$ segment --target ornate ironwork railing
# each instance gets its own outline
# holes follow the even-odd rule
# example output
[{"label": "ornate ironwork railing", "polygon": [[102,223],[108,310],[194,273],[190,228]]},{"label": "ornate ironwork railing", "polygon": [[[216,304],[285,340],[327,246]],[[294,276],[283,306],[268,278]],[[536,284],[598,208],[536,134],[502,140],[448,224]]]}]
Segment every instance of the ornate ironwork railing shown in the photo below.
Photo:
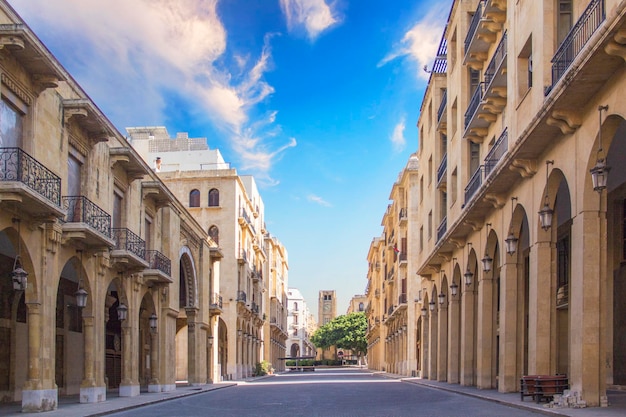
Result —
[{"label": "ornate ironwork railing", "polygon": [[464,119],[464,127],[467,128],[474,116],[477,110],[480,103],[482,102],[484,94],[484,89],[485,83],[481,81],[477,86],[473,93],[466,111]]},{"label": "ornate ironwork railing", "polygon": [[211,308],[218,308],[222,309],[223,307],[223,298],[220,294],[216,293],[215,292],[212,296],[211,303]]},{"label": "ornate ironwork railing", "polygon": [[482,184],[483,170],[482,164],[473,174],[468,183],[465,189],[465,204],[467,204],[471,199]]},{"label": "ornate ironwork railing", "polygon": [[247,296],[245,292],[243,291],[237,291],[237,295],[236,300],[245,303],[247,300]]},{"label": "ornate ironwork railing", "polygon": [[126,228],[111,228],[112,233],[112,237],[115,242],[115,249],[120,250],[125,250],[130,252],[142,259],[146,259],[145,256],[145,241],[133,232]]},{"label": "ornate ironwork railing", "polygon": [[251,305],[251,309],[254,313],[258,314],[260,310],[260,306],[254,302],[252,302]]},{"label": "ornate ironwork railing", "polygon": [[508,130],[505,128],[498,139],[494,144],[488,153],[485,159],[484,163],[485,177],[489,176],[502,157],[508,150]]},{"label": "ornate ironwork railing", "polygon": [[38,161],[20,148],[14,147],[0,148],[0,181],[16,181],[24,184],[34,191],[47,199],[60,208],[61,198],[61,179],[51,171]]},{"label": "ornate ironwork railing", "polygon": [[447,217],[448,216],[444,217],[438,227],[437,232],[437,241],[441,240],[442,236],[443,237],[447,230]]},{"label": "ornate ironwork railing", "polygon": [[164,255],[160,252],[156,250],[147,250],[146,253],[146,259],[149,264],[149,268],[158,270],[170,276],[171,274],[171,260]]},{"label": "ornate ironwork railing", "polygon": [[63,208],[67,211],[65,222],[70,223],[84,223],[101,234],[107,237],[111,237],[111,216],[85,196],[62,196]]},{"label": "ornate ironwork railing", "polygon": [[481,0],[479,3],[470,23],[466,37],[464,43],[464,53],[466,54],[468,53],[471,42],[474,37],[477,30],[480,19],[482,18],[484,5],[487,0]]},{"label": "ornate ironwork railing", "polygon": [[443,92],[440,105],[438,109],[437,116],[437,122],[440,122],[443,114],[446,109],[447,105],[447,89],[444,89]]},{"label": "ornate ironwork railing", "polygon": [[593,34],[605,19],[605,13],[604,0],[592,0],[587,7],[561,44],[551,61],[552,63],[552,83],[550,87],[545,90],[547,95],[565,73],[573,61],[586,44]]},{"label": "ornate ironwork railing", "polygon": [[437,183],[439,184],[441,183],[443,178],[446,173],[447,169],[447,152],[442,158],[442,159],[437,171]]},{"label": "ornate ironwork railing", "polygon": [[505,31],[502,38],[495,51],[484,73],[484,80],[488,89],[495,75],[496,71],[500,68],[503,62],[505,62],[507,55],[507,32]]}]

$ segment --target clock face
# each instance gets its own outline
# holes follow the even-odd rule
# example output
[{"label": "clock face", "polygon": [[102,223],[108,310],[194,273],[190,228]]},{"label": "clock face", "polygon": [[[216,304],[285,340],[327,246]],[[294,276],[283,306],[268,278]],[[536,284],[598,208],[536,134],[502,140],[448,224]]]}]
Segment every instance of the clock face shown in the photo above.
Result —
[{"label": "clock face", "polygon": [[324,308],[324,311],[329,311],[331,306],[329,305],[331,304],[325,304],[323,308]]}]

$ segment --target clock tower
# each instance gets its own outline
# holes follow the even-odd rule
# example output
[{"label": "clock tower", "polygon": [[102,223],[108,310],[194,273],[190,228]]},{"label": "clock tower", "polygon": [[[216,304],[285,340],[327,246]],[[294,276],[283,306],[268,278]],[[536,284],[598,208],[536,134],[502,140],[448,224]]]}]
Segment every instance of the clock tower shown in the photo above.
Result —
[{"label": "clock tower", "polygon": [[325,324],[329,322],[337,316],[336,311],[336,295],[335,290],[322,290],[319,292],[318,311],[318,323],[320,326]]}]

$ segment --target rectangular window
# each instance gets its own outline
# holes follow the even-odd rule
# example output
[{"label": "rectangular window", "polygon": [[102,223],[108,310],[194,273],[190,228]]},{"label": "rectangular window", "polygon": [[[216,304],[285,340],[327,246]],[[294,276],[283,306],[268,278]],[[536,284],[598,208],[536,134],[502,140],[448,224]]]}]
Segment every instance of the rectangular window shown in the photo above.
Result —
[{"label": "rectangular window", "polygon": [[533,77],[532,50],[532,35],[526,42],[519,54],[517,60],[517,70],[518,78],[517,82],[518,86],[518,93],[520,100],[524,97],[527,91],[532,87],[533,83],[532,79]]},{"label": "rectangular window", "polygon": [[3,98],[0,102],[0,147],[21,147],[22,129],[22,120],[23,114],[12,105],[6,101]]},{"label": "rectangular window", "polygon": [[557,21],[557,48],[567,36],[572,27],[573,15],[572,4],[572,0],[559,0],[559,5]]},{"label": "rectangular window", "polygon": [[428,222],[427,227],[428,225],[428,240],[430,240],[432,236],[432,211],[430,211],[428,215]]},{"label": "rectangular window", "polygon": [[150,216],[146,214],[144,221],[144,235],[146,246],[147,249],[151,249],[153,248],[152,243],[152,228],[153,218]]},{"label": "rectangular window", "polygon": [[419,249],[421,253],[423,249],[423,239],[424,231],[423,226],[420,227],[419,236]]},{"label": "rectangular window", "polygon": [[428,181],[429,187],[432,183],[433,171],[433,164],[432,157],[431,155],[428,161]]},{"label": "rectangular window", "polygon": [[112,225],[113,228],[122,228],[122,216],[123,202],[123,198],[122,194],[116,191],[114,194],[113,208]]},{"label": "rectangular window", "polygon": [[70,154],[67,161],[68,169],[68,185],[67,196],[81,196],[81,163],[74,155]]}]

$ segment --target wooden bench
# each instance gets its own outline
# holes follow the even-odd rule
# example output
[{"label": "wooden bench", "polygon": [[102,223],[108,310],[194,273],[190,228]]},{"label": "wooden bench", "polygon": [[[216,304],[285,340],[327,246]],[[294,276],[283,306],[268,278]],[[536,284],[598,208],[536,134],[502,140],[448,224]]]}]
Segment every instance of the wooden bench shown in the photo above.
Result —
[{"label": "wooden bench", "polygon": [[569,383],[566,375],[529,375],[527,376],[523,376],[520,380],[520,391],[521,401],[523,401],[525,396],[531,396],[538,403],[544,399],[548,401],[552,399],[555,394],[563,394],[564,390],[569,389]]}]

